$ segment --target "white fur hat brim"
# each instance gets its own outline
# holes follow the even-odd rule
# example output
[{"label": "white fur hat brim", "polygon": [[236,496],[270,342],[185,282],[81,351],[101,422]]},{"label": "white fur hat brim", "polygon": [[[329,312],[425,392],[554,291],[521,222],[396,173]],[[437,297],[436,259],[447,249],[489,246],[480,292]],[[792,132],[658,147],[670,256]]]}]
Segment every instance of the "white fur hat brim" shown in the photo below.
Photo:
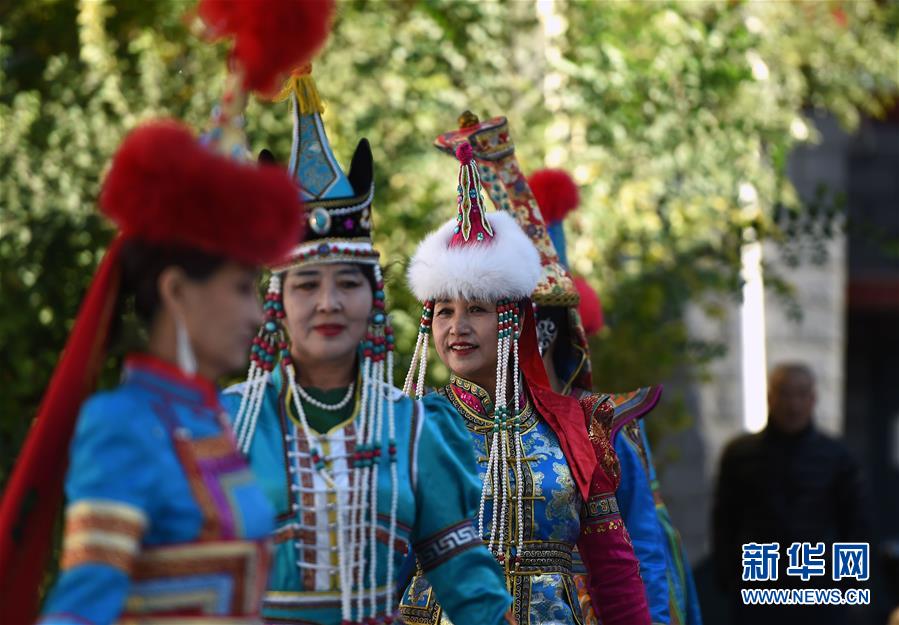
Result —
[{"label": "white fur hat brim", "polygon": [[541,276],[541,265],[538,251],[511,215],[504,212],[493,212],[486,215],[496,236],[492,239],[449,248],[458,221],[451,220],[427,236],[419,245],[411,260],[407,274],[408,281],[413,292],[420,301],[461,298],[469,300],[494,301],[501,299],[519,299],[531,295]]}]

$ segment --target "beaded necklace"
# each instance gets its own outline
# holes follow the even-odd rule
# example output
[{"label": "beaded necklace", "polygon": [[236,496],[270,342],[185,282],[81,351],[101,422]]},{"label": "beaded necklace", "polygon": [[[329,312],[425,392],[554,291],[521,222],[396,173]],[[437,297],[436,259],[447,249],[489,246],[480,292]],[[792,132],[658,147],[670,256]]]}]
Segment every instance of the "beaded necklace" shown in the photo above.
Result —
[{"label": "beaded necklace", "polygon": [[[267,386],[277,362],[281,367],[290,390],[300,427],[284,435],[291,448],[294,479],[298,479],[302,442],[306,443],[315,472],[319,476],[336,503],[336,536],[342,625],[358,625],[374,623],[392,623],[395,597],[393,545],[396,537],[398,494],[398,481],[395,413],[391,380],[394,358],[394,335],[385,311],[384,285],[380,265],[374,264],[376,286],[371,319],[365,339],[361,343],[361,387],[353,453],[348,459],[347,480],[338,480],[318,448],[318,439],[309,425],[301,400],[307,395],[298,382],[282,320],[285,316],[281,294],[281,277],[277,274],[272,274],[264,303],[265,322],[253,342],[247,382],[236,417],[234,429],[239,449],[245,454],[249,452]],[[391,487],[386,574],[386,614],[378,612],[377,595],[378,563],[377,553],[378,483],[385,419]],[[352,384],[344,405],[353,397]]]},{"label": "beaded necklace", "polygon": [[337,412],[347,406],[355,390],[355,380],[350,384],[344,397],[335,404],[328,404],[315,398],[308,393],[303,386],[298,384],[297,389],[303,401],[322,410],[332,412]]}]

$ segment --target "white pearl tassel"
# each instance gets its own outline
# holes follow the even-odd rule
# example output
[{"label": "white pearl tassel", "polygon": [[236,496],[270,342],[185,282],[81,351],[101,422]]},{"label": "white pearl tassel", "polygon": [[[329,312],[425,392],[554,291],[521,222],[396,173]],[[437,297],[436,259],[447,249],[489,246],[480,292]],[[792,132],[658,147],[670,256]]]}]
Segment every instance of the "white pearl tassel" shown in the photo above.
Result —
[{"label": "white pearl tassel", "polygon": [[[375,456],[374,463],[372,470],[370,492],[371,492],[370,525],[369,543],[370,547],[370,567],[369,574],[370,602],[371,606],[369,616],[375,618],[377,610],[377,534],[378,522],[377,518],[378,490],[380,456]],[[383,420],[385,398],[384,394],[385,386],[383,382],[385,374],[385,361],[381,360],[378,364],[377,374],[373,378],[376,401],[376,414],[370,445],[372,450],[380,450],[382,446]],[[388,557],[392,556],[388,548]]]},{"label": "white pearl tassel", "polygon": [[[365,536],[362,528],[364,512],[366,506],[365,495],[367,491],[366,487],[369,475],[369,469],[365,467],[355,472],[356,481],[351,490],[351,503],[354,507],[353,518],[351,558],[360,563],[355,572],[355,587],[359,592],[357,596],[356,607],[357,614],[361,616],[364,609],[364,597],[362,592],[365,561]],[[362,365],[363,373],[363,394],[358,427],[356,434],[356,443],[357,449],[365,445],[369,437],[367,432],[370,420],[370,403],[373,389],[370,382],[372,375],[373,364],[370,359],[365,358]]]},{"label": "white pearl tassel", "polygon": [[233,431],[239,448],[241,448],[241,443],[247,420],[246,415],[246,410],[249,399],[252,393],[257,375],[257,368],[255,362],[251,362],[248,370],[247,379],[245,390],[241,397],[241,401],[235,416],[233,427]]},{"label": "white pearl tassel", "polygon": [[[387,581],[388,579],[387,609],[391,610],[394,606],[395,586],[392,582],[394,573],[394,558],[392,553],[396,535],[398,496],[398,474],[397,465],[391,457],[390,465],[391,477],[391,496],[389,530],[388,536]],[[392,351],[388,351],[387,358],[387,368],[385,374],[385,392],[388,409],[388,441],[396,444],[395,410],[393,400],[390,396],[393,386],[394,357]]]},{"label": "white pearl tassel", "polygon": [[[512,498],[512,480],[514,475],[515,493],[515,511],[517,523],[516,556],[520,556],[524,549],[523,460],[524,455],[521,434],[521,396],[518,335],[514,323],[508,335],[498,339],[497,356],[496,385],[494,399],[494,427],[499,426],[489,437],[490,443],[485,476],[482,487],[478,516],[478,532],[484,537],[485,513],[486,501],[489,493],[493,506],[488,547],[495,555],[506,554],[506,526],[510,521],[509,505]],[[513,398],[511,402],[515,412],[512,417],[507,419],[509,402],[507,398],[510,374],[512,378]],[[517,307],[512,314],[517,316]]]},{"label": "white pearl tassel", "polygon": [[415,395],[416,399],[420,399],[424,396],[426,371],[429,352],[429,343],[428,336],[424,335],[419,373]]},{"label": "white pearl tassel", "polygon": [[412,385],[417,373],[416,368],[419,358],[419,354],[423,335],[420,331],[417,336],[416,343],[412,355],[412,359],[404,381],[403,390],[403,394],[412,397]]},{"label": "white pearl tassel", "polygon": [[[251,362],[248,373],[246,389],[242,396],[240,405],[235,416],[234,431],[238,448],[244,455],[248,455],[254,434],[262,404],[266,387],[271,375],[269,371],[265,371],[254,362]],[[281,279],[276,272],[270,276],[267,294],[281,296]],[[261,337],[264,331],[260,330]]]},{"label": "white pearl tassel", "polygon": [[523,504],[524,492],[522,463],[523,455],[523,444],[521,434],[521,395],[519,369],[519,350],[518,337],[516,334],[514,338],[513,365],[514,397],[515,415],[513,426],[515,453],[517,526],[518,530],[516,555],[521,558],[524,547],[524,508]]},{"label": "white pearl tassel", "polygon": [[270,373],[257,367],[257,377],[254,384],[250,389],[252,393],[251,402],[248,407],[248,420],[244,434],[242,450],[244,454],[249,454],[250,448],[258,421],[265,394],[265,390],[271,375]]}]

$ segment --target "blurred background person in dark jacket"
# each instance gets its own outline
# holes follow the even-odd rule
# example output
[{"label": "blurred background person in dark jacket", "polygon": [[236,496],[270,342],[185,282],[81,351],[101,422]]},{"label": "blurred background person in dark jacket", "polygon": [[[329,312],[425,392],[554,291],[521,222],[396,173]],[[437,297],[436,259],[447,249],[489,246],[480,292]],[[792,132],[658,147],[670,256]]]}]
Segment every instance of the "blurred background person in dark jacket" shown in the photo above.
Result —
[{"label": "blurred background person in dark jacket", "polygon": [[[848,610],[839,606],[744,606],[739,588],[830,588],[841,586],[831,578],[831,545],[835,542],[871,542],[870,512],[859,467],[844,444],[816,429],[813,417],[816,401],[815,379],[810,367],[796,362],[778,365],[770,374],[768,400],[769,414],[767,427],[759,433],[742,435],[730,442],[723,453],[713,506],[713,554],[717,576],[732,606],[734,622],[740,625],[792,623],[845,624],[849,622],[867,622],[866,610]],[[742,582],[742,545],[748,543],[773,543],[780,544],[777,581]],[[789,563],[787,550],[793,542],[825,543],[826,572],[806,581],[785,573]]]}]

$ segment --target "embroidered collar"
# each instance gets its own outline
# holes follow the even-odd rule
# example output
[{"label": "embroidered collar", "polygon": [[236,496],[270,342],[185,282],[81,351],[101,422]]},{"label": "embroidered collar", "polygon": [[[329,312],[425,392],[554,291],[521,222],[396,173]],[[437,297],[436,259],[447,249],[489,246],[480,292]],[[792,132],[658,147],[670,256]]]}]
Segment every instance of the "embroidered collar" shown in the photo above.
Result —
[{"label": "embroidered collar", "polygon": [[[489,394],[486,390],[475,383],[453,374],[448,385],[439,391],[443,395],[448,398],[465,421],[468,428],[473,431],[481,431],[485,428],[492,428],[493,422],[494,406]],[[523,388],[521,402],[523,408],[521,412],[523,429],[528,429],[536,420],[536,415]]]},{"label": "embroidered collar", "polygon": [[452,393],[478,416],[486,419],[492,416],[494,409],[490,394],[482,387],[473,382],[452,374],[447,389],[452,391]]},{"label": "embroidered collar", "polygon": [[143,353],[129,354],[125,360],[123,377],[125,381],[133,381],[156,388],[169,395],[188,403],[199,403],[207,407],[218,410],[219,406],[218,390],[215,384],[198,375],[187,375],[176,366],[149,354]]}]

